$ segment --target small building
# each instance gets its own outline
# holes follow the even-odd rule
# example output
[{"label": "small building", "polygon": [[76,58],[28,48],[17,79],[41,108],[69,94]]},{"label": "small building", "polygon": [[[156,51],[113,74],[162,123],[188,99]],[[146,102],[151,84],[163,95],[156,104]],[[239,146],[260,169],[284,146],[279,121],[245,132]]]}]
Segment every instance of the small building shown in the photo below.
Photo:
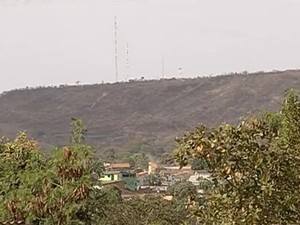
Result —
[{"label": "small building", "polygon": [[109,170],[114,170],[114,171],[118,170],[116,171],[130,170],[131,168],[130,164],[128,163],[114,163],[109,166]]},{"label": "small building", "polygon": [[138,180],[136,174],[137,173],[131,172],[123,172],[121,173],[122,175],[122,179],[124,182],[126,190],[127,189],[132,191],[136,191],[138,188]]},{"label": "small building", "polygon": [[148,172],[139,172],[141,173],[137,173],[138,186],[149,186],[149,176]]},{"label": "small building", "polygon": [[120,172],[118,171],[106,171],[105,173],[104,171],[99,180],[103,182],[109,182],[121,180],[122,176]]}]

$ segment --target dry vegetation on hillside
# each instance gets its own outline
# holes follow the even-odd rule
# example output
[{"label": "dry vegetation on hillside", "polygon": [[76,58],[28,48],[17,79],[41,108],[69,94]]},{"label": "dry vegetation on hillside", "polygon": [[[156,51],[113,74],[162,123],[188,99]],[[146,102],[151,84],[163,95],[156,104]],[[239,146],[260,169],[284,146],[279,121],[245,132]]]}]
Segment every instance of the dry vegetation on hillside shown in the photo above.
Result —
[{"label": "dry vegetation on hillside", "polygon": [[174,137],[193,127],[199,123],[205,123],[212,126],[225,122],[235,123],[243,115],[263,109],[277,109],[286,90],[293,88],[299,89],[300,83],[300,71],[285,71],[272,73],[210,77],[191,79],[177,79],[109,84],[104,84],[50,88],[41,88],[29,90],[14,90],[1,95],[0,100],[0,136],[14,136],[18,130],[27,130],[30,135],[47,146],[64,144],[69,136],[69,125],[71,117],[78,117],[84,120],[89,130],[88,141],[98,147],[121,146],[128,145],[144,139],[155,139],[155,144],[159,143],[163,146],[167,146]]}]

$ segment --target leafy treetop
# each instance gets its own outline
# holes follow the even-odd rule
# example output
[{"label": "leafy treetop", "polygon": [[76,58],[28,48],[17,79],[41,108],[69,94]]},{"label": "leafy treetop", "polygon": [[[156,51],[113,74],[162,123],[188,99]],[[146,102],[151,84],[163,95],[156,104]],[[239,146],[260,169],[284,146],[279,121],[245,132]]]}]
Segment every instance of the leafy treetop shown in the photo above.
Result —
[{"label": "leafy treetop", "polygon": [[190,158],[201,159],[205,161],[212,176],[214,183],[213,187],[205,194],[205,204],[194,203],[193,210],[199,217],[199,221],[204,224],[300,224],[300,218],[300,144],[300,104],[297,94],[293,91],[288,93],[278,113],[269,113],[264,116],[246,118],[236,126],[225,124],[213,129],[209,129],[203,124],[197,127],[194,131],[187,133],[181,138],[177,140],[178,144],[176,156],[178,161],[182,166],[186,164]]}]

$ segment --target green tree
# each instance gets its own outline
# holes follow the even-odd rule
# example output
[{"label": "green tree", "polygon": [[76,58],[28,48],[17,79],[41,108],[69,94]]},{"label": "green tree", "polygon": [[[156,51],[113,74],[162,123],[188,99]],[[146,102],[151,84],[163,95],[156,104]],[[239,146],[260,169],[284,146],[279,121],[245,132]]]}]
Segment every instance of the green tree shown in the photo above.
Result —
[{"label": "green tree", "polygon": [[168,165],[172,166],[175,165],[175,159],[173,154],[171,153],[165,153],[161,155],[160,158],[160,164],[164,165]]},{"label": "green tree", "polygon": [[21,132],[13,141],[2,143],[0,147],[0,221],[4,223],[17,223],[22,224],[34,221],[38,220],[38,211],[37,207],[39,199],[38,198],[38,193],[43,191],[41,184],[44,182],[46,171],[46,162],[39,150],[38,151],[37,143],[31,140],[28,140],[25,133]]},{"label": "green tree", "polygon": [[83,144],[85,128],[83,128],[81,122],[73,120],[73,125],[71,143],[63,148],[58,148],[54,150],[49,158],[45,157],[40,150],[36,142],[28,139],[25,133],[20,133],[14,141],[3,142],[0,147],[0,221],[5,224],[57,224],[61,225],[68,224],[90,224],[93,214],[87,209],[92,201],[91,194],[93,191],[91,175],[92,155],[92,148]]},{"label": "green tree", "polygon": [[[86,130],[81,120],[73,119],[70,143],[63,147],[54,149],[49,156],[44,155],[36,142],[28,138],[24,132],[19,133],[14,140],[0,140],[0,224],[43,225],[75,225],[80,224],[89,225],[98,224],[115,225],[132,224],[136,225],[153,224],[181,224],[185,222],[192,224],[188,218],[188,213],[184,205],[174,202],[165,201],[160,197],[146,197],[142,199],[134,199],[127,201],[122,200],[121,191],[116,187],[101,186],[98,180],[93,177],[94,173],[101,174],[104,165],[93,155],[93,148],[84,142]],[[147,159],[146,154],[134,154],[136,163],[142,165]]]},{"label": "green tree", "polygon": [[132,154],[128,153],[129,154],[124,154],[122,159],[120,160],[123,162],[129,163],[132,168],[139,169],[139,168],[142,169],[147,170],[148,168],[148,164],[150,160],[149,160],[148,156],[144,153],[136,153]]},{"label": "green tree", "polygon": [[149,175],[149,184],[152,186],[158,186],[162,184],[162,179],[159,173],[153,173]]},{"label": "green tree", "polygon": [[206,170],[208,168],[206,162],[202,159],[200,159],[196,158],[198,159],[193,159],[191,165],[192,170]]},{"label": "green tree", "polygon": [[300,218],[300,145],[300,102],[295,92],[290,92],[283,102],[280,112],[256,118],[252,117],[243,120],[236,126],[225,124],[213,129],[209,129],[204,125],[200,125],[193,131],[185,134],[182,138],[178,139],[177,159],[182,166],[186,164],[190,157],[203,159],[207,164],[214,183],[213,187],[205,193],[204,201],[201,205],[195,202],[192,208],[202,224],[300,224]]},{"label": "green tree", "polygon": [[186,181],[181,181],[177,182],[168,188],[167,192],[168,194],[173,196],[174,200],[179,201],[180,201],[184,204],[186,202],[190,200],[194,200],[197,194],[197,187],[190,182]]},{"label": "green tree", "polygon": [[111,162],[115,162],[117,159],[116,153],[115,149],[111,148],[108,149],[103,152],[102,158],[106,161]]},{"label": "green tree", "polygon": [[179,207],[174,203],[163,199],[159,196],[147,196],[143,198],[134,198],[117,204],[113,204],[109,205],[106,211],[108,213],[102,219],[98,221],[99,224],[114,225],[143,225],[147,224],[152,225],[180,225],[189,220],[187,210],[183,207]]},{"label": "green tree", "polygon": [[85,141],[85,135],[87,131],[87,129],[84,124],[82,120],[76,118],[72,118],[71,128],[72,126],[71,133],[71,143],[74,144],[79,144]]},{"label": "green tree", "polygon": [[150,160],[149,161],[148,155],[147,157],[145,153],[137,153],[133,155],[132,154],[132,158],[134,162],[134,167],[136,168],[140,168],[146,170],[148,169],[148,164]]}]

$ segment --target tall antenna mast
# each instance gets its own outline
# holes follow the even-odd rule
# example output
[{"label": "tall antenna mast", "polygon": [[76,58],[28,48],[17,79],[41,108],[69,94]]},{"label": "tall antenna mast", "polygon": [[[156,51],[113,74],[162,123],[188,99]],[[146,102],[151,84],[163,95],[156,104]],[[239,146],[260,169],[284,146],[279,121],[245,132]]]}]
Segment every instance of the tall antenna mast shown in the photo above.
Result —
[{"label": "tall antenna mast", "polygon": [[114,21],[115,29],[115,68],[116,82],[118,82],[118,55],[117,40],[117,18],[115,15],[115,23]]},{"label": "tall antenna mast", "polygon": [[129,60],[129,45],[127,41],[126,50],[126,67],[127,71],[126,80],[128,80],[130,73],[129,75],[130,70],[128,69],[130,69]]}]

